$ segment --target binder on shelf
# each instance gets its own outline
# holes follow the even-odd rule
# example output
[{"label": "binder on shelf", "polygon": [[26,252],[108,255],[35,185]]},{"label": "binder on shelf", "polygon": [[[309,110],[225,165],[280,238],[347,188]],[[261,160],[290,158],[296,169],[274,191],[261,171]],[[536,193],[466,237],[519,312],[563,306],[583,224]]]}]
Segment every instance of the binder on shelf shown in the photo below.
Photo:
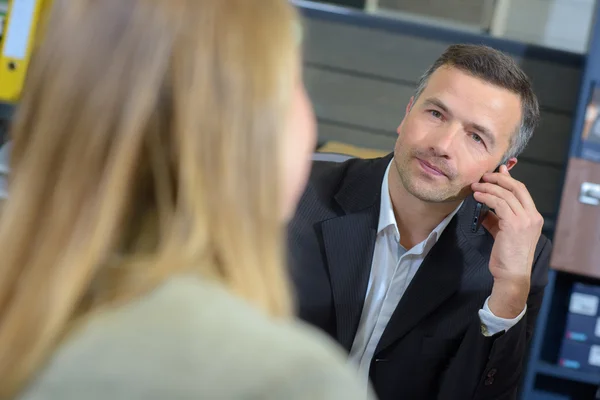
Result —
[{"label": "binder on shelf", "polygon": [[41,24],[50,7],[52,0],[10,0],[3,28],[0,59],[0,102],[13,103],[19,101],[33,50],[37,41]]},{"label": "binder on shelf", "polygon": [[558,364],[563,367],[576,370],[596,373],[600,373],[600,286],[576,283],[573,286],[569,303],[569,310],[567,318],[567,324],[561,347]]}]

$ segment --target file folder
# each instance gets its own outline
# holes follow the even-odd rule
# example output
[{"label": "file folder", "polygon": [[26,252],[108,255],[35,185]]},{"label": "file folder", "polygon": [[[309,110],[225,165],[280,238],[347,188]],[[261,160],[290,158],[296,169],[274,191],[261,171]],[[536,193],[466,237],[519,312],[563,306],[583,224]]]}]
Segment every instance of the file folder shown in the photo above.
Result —
[{"label": "file folder", "polygon": [[41,23],[49,10],[52,0],[10,0],[5,22],[3,27],[0,60],[0,102],[15,103],[19,100],[33,50],[38,39]]}]

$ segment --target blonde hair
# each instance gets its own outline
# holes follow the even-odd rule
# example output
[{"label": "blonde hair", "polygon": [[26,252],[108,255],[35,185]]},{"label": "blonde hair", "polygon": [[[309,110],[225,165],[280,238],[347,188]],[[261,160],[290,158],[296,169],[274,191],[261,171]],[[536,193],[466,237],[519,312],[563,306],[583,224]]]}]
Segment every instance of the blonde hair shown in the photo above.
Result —
[{"label": "blonde hair", "polygon": [[289,287],[283,265],[282,241],[284,237],[280,208],[280,144],[299,63],[295,12],[286,0],[55,0],[40,48],[36,51],[12,133],[10,194],[0,222],[0,389],[2,397],[13,395],[38,368],[68,330],[70,324],[102,306],[141,295],[174,273],[190,272],[221,281],[225,286],[275,317],[290,315]]}]

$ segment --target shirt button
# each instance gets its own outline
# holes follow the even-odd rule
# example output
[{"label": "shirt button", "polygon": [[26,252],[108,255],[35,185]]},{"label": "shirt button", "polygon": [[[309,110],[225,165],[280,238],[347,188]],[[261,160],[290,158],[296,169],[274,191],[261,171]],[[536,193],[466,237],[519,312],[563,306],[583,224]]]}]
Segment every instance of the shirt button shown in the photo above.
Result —
[{"label": "shirt button", "polygon": [[487,386],[491,386],[494,382],[494,378],[490,377],[489,378],[485,380],[485,385]]},{"label": "shirt button", "polygon": [[495,376],[497,372],[497,369],[493,368],[491,369],[490,369],[487,375],[487,377],[491,378]]}]

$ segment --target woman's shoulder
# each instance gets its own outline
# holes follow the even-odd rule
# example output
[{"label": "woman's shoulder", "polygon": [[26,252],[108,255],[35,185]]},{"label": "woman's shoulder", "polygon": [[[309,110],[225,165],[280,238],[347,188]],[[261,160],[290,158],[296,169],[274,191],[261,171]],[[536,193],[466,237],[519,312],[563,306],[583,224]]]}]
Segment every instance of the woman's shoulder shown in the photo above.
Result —
[{"label": "woman's shoulder", "polygon": [[[94,316],[57,351],[37,381],[33,383],[24,400],[52,399],[71,400],[65,393],[78,393],[78,389],[85,390],[86,399],[114,398],[143,399],[216,397],[235,398],[249,393],[262,398],[342,398],[346,399],[365,398],[365,389],[356,383],[357,377],[345,366],[341,352],[329,339],[312,328],[299,322],[275,321],[218,285],[192,277],[174,277],[144,297],[117,309]],[[47,393],[58,393],[54,398]]]}]

